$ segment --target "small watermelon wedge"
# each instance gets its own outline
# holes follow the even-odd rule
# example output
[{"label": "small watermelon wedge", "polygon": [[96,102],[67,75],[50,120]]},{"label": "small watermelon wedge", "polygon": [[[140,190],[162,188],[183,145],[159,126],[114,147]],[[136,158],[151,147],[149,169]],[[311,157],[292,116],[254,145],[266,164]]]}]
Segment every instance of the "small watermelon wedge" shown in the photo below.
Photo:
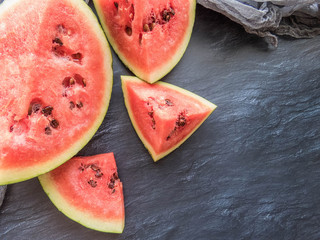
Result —
[{"label": "small watermelon wedge", "polygon": [[150,153],[154,161],[157,161],[165,156],[177,148],[192,135],[214,110],[217,106],[199,96],[179,87],[160,81],[153,84],[149,84],[135,77],[125,76],[121,76],[123,93],[126,107],[133,125],[138,135],[145,146]]},{"label": "small watermelon wedge", "polygon": [[102,122],[107,111],[112,89],[113,77],[111,52],[103,31],[91,9],[81,0],[5,0],[0,7],[0,137],[0,185],[17,182],[32,178],[49,171],[57,167],[74,156],[92,137]]},{"label": "small watermelon wedge", "polygon": [[107,153],[86,157],[75,157],[59,167],[50,172],[43,175],[39,176],[39,180],[44,190],[55,206],[63,213],[71,219],[89,228],[103,232],[122,233],[125,222],[125,215],[123,191],[123,186],[118,176],[115,159],[113,153]]},{"label": "small watermelon wedge", "polygon": [[156,82],[169,72],[179,62],[185,51],[189,42],[194,24],[196,3],[196,0],[93,0],[94,4],[103,27],[110,43],[117,54],[124,64],[138,77],[150,83]]}]

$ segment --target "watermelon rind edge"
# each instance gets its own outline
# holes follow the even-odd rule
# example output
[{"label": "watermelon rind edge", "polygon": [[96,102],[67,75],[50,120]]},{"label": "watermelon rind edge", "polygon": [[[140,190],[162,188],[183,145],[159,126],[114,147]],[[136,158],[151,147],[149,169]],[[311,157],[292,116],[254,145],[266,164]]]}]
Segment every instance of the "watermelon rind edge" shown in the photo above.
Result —
[{"label": "watermelon rind edge", "polygon": [[194,98],[198,100],[208,106],[211,110],[208,114],[183,140],[174,146],[170,149],[160,154],[156,154],[152,147],[144,137],[142,133],[138,130],[137,124],[134,118],[128,102],[127,95],[126,86],[125,88],[126,82],[132,81],[137,82],[141,81],[139,78],[130,76],[121,76],[123,94],[126,108],[127,108],[129,117],[136,132],[145,147],[149,152],[154,162],[156,162],[169,154],[179,147],[194,133],[211,114],[217,107],[216,105],[198,95],[180,87],[165,82],[159,81],[153,84],[159,84],[178,91]]}]

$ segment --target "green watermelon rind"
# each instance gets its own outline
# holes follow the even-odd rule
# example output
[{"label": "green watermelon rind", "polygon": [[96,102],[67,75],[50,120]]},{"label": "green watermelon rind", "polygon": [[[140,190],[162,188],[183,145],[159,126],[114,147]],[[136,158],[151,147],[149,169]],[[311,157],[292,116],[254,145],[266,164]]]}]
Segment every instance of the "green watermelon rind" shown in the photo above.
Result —
[{"label": "green watermelon rind", "polygon": [[141,80],[135,77],[129,76],[121,76],[123,94],[125,103],[130,119],[135,130],[137,134],[147,150],[148,150],[154,162],[156,162],[167,155],[172,152],[179,147],[194,133],[211,114],[217,107],[216,105],[198,95],[191,92],[187,90],[171,84],[165,82],[159,81],[152,85],[161,85],[179,92],[191,97],[199,101],[211,109],[211,110],[205,118],[181,141],[168,150],[160,154],[156,154],[151,145],[144,137],[139,129],[136,121],[130,108],[129,99],[128,101],[127,95],[126,84],[129,82],[141,82]]},{"label": "green watermelon rind", "polygon": [[[196,6],[196,0],[187,0],[190,1],[189,23],[190,23],[183,39],[183,41],[180,47],[175,54],[173,54],[171,59],[164,65],[156,71],[149,76],[144,73],[142,69],[138,69],[130,64],[127,60],[125,56],[119,49],[115,41],[112,37],[103,17],[103,12],[101,7],[98,2],[100,0],[93,0],[94,5],[100,20],[100,22],[103,28],[112,47],[118,56],[121,60],[136,76],[145,81],[149,83],[153,83],[159,80],[169,73],[177,65],[184,54],[190,41],[193,28],[195,20]],[[165,57],[168,59],[168,56]]]},{"label": "green watermelon rind", "polygon": [[[74,156],[90,141],[102,123],[107,112],[111,96],[113,81],[112,56],[110,48],[105,35],[96,17],[89,6],[84,1],[78,0],[64,0],[67,1],[73,6],[80,11],[87,17],[87,21],[91,22],[91,26],[95,31],[96,35],[104,49],[105,62],[110,64],[105,65],[105,72],[109,74],[106,77],[106,89],[104,99],[105,105],[92,127],[85,133],[83,137],[77,141],[65,151],[42,164],[25,168],[15,169],[13,172],[12,169],[4,170],[0,170],[0,185],[10,184],[27,180],[53,170]],[[2,15],[14,5],[19,4],[21,0],[5,0],[0,7],[0,20]]]},{"label": "green watermelon rind", "polygon": [[37,177],[43,189],[57,209],[69,218],[78,223],[86,227],[87,228],[102,232],[117,233],[122,233],[124,229],[125,223],[125,219],[118,221],[108,221],[108,219],[101,219],[97,218],[92,214],[88,211],[82,211],[81,209],[77,208],[67,201],[54,185],[54,181],[51,178],[50,172]]}]

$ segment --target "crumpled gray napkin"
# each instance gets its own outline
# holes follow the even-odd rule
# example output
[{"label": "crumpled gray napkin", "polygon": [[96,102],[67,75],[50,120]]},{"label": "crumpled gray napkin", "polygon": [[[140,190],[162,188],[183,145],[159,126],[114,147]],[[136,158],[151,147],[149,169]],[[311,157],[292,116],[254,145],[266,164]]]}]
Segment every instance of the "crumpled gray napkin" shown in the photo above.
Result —
[{"label": "crumpled gray napkin", "polygon": [[261,0],[197,0],[198,3],[206,7],[223,14],[232,20],[242,25],[247,32],[266,38],[264,39],[273,46],[277,48],[278,42],[277,35],[285,35],[297,38],[311,38],[320,34],[320,0],[275,0],[271,1]]},{"label": "crumpled gray napkin", "polygon": [[7,186],[0,186],[0,207],[2,204],[4,199]]}]

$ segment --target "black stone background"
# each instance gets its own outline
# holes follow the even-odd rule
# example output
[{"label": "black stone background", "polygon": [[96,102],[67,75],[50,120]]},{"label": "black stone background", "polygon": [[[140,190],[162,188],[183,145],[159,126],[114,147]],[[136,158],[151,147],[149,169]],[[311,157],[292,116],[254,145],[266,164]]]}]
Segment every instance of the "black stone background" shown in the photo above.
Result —
[{"label": "black stone background", "polygon": [[126,225],[122,235],[102,233],[88,229],[67,218],[55,208],[43,191],[37,179],[10,185],[3,205],[0,209],[0,240],[41,239],[55,240],[66,239],[149,239],[291,239],[320,239],[320,158],[320,134],[319,130],[320,110],[320,38],[301,40],[281,38],[278,49],[270,50],[261,38],[248,34],[239,26],[223,16],[198,5],[194,30],[188,49],[179,64],[163,80],[187,89],[215,103],[218,107],[202,126],[177,150],[155,164],[133,129],[124,105],[119,75],[130,74],[114,53],[114,85],[109,109],[103,124],[90,142],[78,155],[90,155],[113,151],[116,158],[120,177],[124,185]]}]

